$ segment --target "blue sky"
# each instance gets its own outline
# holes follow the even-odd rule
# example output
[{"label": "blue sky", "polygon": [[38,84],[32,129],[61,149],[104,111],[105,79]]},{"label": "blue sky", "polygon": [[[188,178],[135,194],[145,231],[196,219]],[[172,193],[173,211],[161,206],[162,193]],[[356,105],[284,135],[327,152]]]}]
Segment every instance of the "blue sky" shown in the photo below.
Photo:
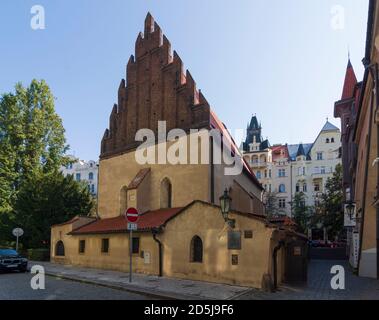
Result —
[{"label": "blue sky", "polygon": [[[339,126],[339,119],[333,119],[333,103],[341,97],[349,47],[352,62],[359,80],[363,75],[362,59],[364,55],[368,5],[368,0],[321,0],[315,1],[293,0],[238,0],[234,1],[220,0],[107,0],[26,0],[22,1],[2,0],[0,4],[1,19],[0,24],[1,44],[0,57],[0,93],[13,90],[14,84],[20,80],[25,86],[34,78],[47,80],[56,98],[56,108],[63,121],[66,131],[66,138],[71,147],[71,152],[82,159],[98,159],[101,138],[108,125],[108,120],[113,105],[117,100],[117,89],[121,78],[125,78],[125,69],[129,56],[134,53],[134,45],[138,32],[142,31],[146,13],[150,11],[191,73],[212,107],[231,131],[245,127],[252,114],[256,113],[263,126],[263,136],[269,138],[271,143],[284,143],[313,142],[326,119]],[[44,5],[46,17],[46,30],[36,30],[30,28],[31,7],[37,4]],[[332,7],[341,4],[345,13],[345,24],[343,30],[331,28]]]}]

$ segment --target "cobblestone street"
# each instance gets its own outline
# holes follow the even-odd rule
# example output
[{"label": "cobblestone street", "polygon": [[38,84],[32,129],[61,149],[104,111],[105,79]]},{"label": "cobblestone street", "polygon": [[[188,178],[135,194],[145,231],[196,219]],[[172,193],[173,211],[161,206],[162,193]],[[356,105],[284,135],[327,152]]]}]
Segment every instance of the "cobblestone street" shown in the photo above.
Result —
[{"label": "cobblestone street", "polygon": [[[351,300],[361,300],[372,299],[379,300],[379,280],[358,277],[352,273],[347,261],[319,260],[312,260],[309,265],[308,276],[308,285],[303,287],[294,287],[284,286],[280,287],[279,291],[275,293],[266,293],[258,290],[254,290],[240,297],[240,299],[265,300]],[[333,290],[331,287],[331,280],[334,275],[330,273],[332,265],[342,265],[345,269],[345,290]]]}]

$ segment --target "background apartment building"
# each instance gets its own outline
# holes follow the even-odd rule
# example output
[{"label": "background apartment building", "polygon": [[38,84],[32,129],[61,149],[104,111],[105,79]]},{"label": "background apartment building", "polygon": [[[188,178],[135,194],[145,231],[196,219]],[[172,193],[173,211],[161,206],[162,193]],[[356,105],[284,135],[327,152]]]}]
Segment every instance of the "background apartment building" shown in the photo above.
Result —
[{"label": "background apartment building", "polygon": [[337,164],[341,163],[340,155],[341,139],[340,130],[328,121],[324,125],[319,134],[313,143],[288,145],[288,144],[275,145],[271,146],[268,140],[263,140],[261,134],[262,127],[258,122],[257,117],[253,116],[247,130],[246,140],[242,145],[244,156],[254,172],[257,178],[261,183],[265,190],[265,194],[264,198],[267,205],[271,206],[273,201],[277,214],[284,214],[290,216],[294,197],[296,193],[303,192],[305,196],[305,201],[307,206],[314,206],[317,202],[319,197],[324,190],[328,178],[332,176]]},{"label": "background apartment building", "polygon": [[74,156],[70,155],[71,163],[66,166],[61,166],[61,171],[64,176],[72,175],[75,180],[79,182],[82,181],[88,185],[88,189],[93,196],[97,196],[98,176],[98,162],[92,160],[88,161],[80,160]]}]

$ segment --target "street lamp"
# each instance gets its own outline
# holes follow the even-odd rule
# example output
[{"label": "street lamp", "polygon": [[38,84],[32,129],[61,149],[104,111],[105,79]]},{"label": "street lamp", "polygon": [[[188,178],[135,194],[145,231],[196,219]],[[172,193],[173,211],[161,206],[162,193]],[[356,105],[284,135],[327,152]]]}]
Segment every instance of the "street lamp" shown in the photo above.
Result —
[{"label": "street lamp", "polygon": [[221,211],[224,221],[227,222],[230,227],[233,228],[235,227],[235,220],[231,219],[229,219],[229,214],[231,203],[232,198],[229,196],[227,188],[226,188],[223,195],[219,198],[220,202]]},{"label": "street lamp", "polygon": [[349,216],[350,220],[354,220],[355,218],[353,217],[355,213],[355,204],[354,206],[353,202],[348,202],[350,203],[347,203],[345,207],[346,211],[346,212]]}]

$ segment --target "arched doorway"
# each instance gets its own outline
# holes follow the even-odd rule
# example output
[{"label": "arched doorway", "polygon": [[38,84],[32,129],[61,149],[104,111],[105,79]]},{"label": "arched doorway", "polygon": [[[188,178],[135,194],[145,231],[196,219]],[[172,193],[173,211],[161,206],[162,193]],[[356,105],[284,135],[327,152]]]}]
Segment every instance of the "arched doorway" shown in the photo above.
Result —
[{"label": "arched doorway", "polygon": [[190,261],[193,262],[202,263],[203,261],[203,244],[201,239],[199,236],[195,235],[192,239],[191,241],[190,250]]},{"label": "arched doorway", "polygon": [[64,242],[60,240],[60,241],[57,242],[55,248],[55,256],[65,256],[65,248],[63,243]]}]

